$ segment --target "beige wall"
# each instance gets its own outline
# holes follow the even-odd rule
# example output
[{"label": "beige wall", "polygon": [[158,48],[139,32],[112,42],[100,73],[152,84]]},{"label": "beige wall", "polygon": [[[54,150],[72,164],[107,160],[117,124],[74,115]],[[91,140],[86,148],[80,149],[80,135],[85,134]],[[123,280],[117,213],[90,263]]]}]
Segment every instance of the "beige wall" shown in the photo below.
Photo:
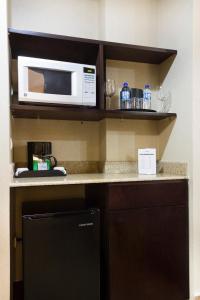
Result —
[{"label": "beige wall", "polygon": [[158,0],[123,0],[123,2],[119,0],[104,0],[104,23],[105,28],[104,33],[105,39],[108,40],[118,42],[131,43],[141,45],[155,46],[156,41],[157,27],[157,10]]},{"label": "beige wall", "polygon": [[52,151],[54,156],[60,161],[99,161],[100,152],[99,149],[99,122],[86,122],[72,121],[54,120],[12,119],[14,154],[13,158],[15,162],[26,162],[27,158],[26,145],[28,141],[52,141]]},{"label": "beige wall", "polygon": [[117,120],[113,119],[108,119],[105,121],[106,127],[106,132],[105,130],[106,140],[106,161],[137,161],[137,149],[140,148],[152,147],[157,149],[157,154],[158,160],[160,156],[159,153],[159,137],[158,132],[157,125],[156,121]]},{"label": "beige wall", "polygon": [[[106,60],[106,79],[114,79],[116,84],[116,94],[112,97],[111,102],[111,107],[116,109],[120,107],[119,98],[119,93],[122,88],[123,82],[127,81],[130,87],[143,89],[145,84],[149,83],[154,90],[159,86],[160,78],[160,73],[161,69],[160,65],[149,64],[141,63],[130,62],[110,60]],[[153,105],[152,109],[156,109],[155,105]]]},{"label": "beige wall", "polygon": [[14,149],[13,152],[13,161],[16,163],[23,163],[25,167],[27,160],[27,141],[52,141],[52,154],[56,157],[59,162],[79,162],[118,161],[137,161],[137,148],[143,148],[152,147],[157,149],[157,159],[160,160],[173,130],[175,120],[168,119],[163,121],[133,120],[107,119],[100,122],[88,122],[47,120],[17,119],[12,119],[12,137]]},{"label": "beige wall", "polygon": [[191,167],[192,153],[192,72],[192,59],[193,53],[192,42],[193,44],[192,35],[192,19],[193,15],[192,6],[192,1],[184,0],[171,0],[167,1],[167,6],[165,0],[158,0],[158,16],[159,16],[157,28],[158,28],[158,45],[161,47],[177,49],[178,50],[178,54],[163,81],[163,85],[172,92],[172,108],[170,110],[177,113],[177,121],[174,127],[169,141],[163,156],[163,160],[170,161],[190,162],[189,167]]},{"label": "beige wall", "polygon": [[85,37],[98,39],[100,34],[100,8],[99,10],[100,0],[61,0],[57,1],[51,0],[38,1],[26,0],[10,0],[10,25],[15,28],[44,32],[55,33],[73,36]]},{"label": "beige wall", "polygon": [[119,0],[63,0],[56,1],[50,0],[41,1],[21,0],[9,0],[10,8],[9,12],[10,18],[10,25],[15,28],[62,34],[73,36],[87,37],[92,38],[99,38],[108,40],[147,45],[155,45],[156,32],[157,28],[157,0],[124,0],[123,3]]},{"label": "beige wall", "polygon": [[0,0],[0,54],[0,80],[1,84],[0,93],[0,100],[1,104],[0,115],[0,179],[0,189],[1,193],[0,202],[0,300],[9,300],[10,288],[9,290],[10,282],[10,243],[9,220],[9,193],[10,171],[9,164],[10,160],[9,143],[9,97],[8,62],[8,55],[7,32],[7,2],[3,0]]}]

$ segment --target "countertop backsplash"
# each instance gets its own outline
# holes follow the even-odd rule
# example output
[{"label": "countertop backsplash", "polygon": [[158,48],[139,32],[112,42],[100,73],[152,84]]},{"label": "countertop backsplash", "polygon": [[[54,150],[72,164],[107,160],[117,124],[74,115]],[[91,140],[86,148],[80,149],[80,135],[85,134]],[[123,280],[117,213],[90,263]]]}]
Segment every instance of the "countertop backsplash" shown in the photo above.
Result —
[{"label": "countertop backsplash", "polygon": [[[100,173],[109,174],[128,174],[132,173],[136,174],[138,173],[137,162],[117,161],[107,161],[103,162],[97,161],[58,161],[58,166],[64,166],[68,174],[88,174]],[[187,176],[187,163],[177,162],[171,162],[157,161],[157,174],[161,173],[175,175],[180,175]],[[25,163],[15,163],[15,168],[20,167],[26,167]]]}]

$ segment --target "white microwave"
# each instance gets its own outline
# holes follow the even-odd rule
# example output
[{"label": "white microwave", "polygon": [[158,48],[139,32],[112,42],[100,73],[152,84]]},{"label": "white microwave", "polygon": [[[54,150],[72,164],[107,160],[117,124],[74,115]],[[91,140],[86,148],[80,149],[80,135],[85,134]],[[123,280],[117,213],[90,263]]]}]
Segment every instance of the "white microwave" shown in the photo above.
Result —
[{"label": "white microwave", "polygon": [[19,101],[28,103],[30,102],[46,104],[50,103],[59,104],[81,105],[90,106],[96,106],[96,67],[92,65],[87,65],[67,62],[20,56],[18,58],[18,91]]}]

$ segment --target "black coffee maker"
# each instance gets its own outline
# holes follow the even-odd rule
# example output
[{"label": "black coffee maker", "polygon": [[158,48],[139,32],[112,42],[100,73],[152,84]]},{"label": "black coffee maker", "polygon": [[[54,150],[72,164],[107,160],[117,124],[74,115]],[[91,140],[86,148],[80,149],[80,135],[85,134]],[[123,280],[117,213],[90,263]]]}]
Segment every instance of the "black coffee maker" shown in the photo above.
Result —
[{"label": "black coffee maker", "polygon": [[36,156],[38,160],[43,161],[47,160],[47,158],[50,162],[50,167],[51,169],[57,165],[56,157],[52,156],[52,147],[51,142],[27,142],[27,146],[28,162],[28,168],[29,170],[33,170],[34,159]]}]

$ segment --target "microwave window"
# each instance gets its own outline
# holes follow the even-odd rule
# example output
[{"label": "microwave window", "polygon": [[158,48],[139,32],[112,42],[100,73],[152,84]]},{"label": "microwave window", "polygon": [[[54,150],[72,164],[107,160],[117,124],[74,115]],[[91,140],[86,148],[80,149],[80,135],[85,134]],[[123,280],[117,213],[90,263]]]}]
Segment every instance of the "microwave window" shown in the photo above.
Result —
[{"label": "microwave window", "polygon": [[50,94],[67,95],[72,95],[72,72],[66,71],[64,71],[45,69],[28,67],[28,90],[29,92],[40,93]]}]

